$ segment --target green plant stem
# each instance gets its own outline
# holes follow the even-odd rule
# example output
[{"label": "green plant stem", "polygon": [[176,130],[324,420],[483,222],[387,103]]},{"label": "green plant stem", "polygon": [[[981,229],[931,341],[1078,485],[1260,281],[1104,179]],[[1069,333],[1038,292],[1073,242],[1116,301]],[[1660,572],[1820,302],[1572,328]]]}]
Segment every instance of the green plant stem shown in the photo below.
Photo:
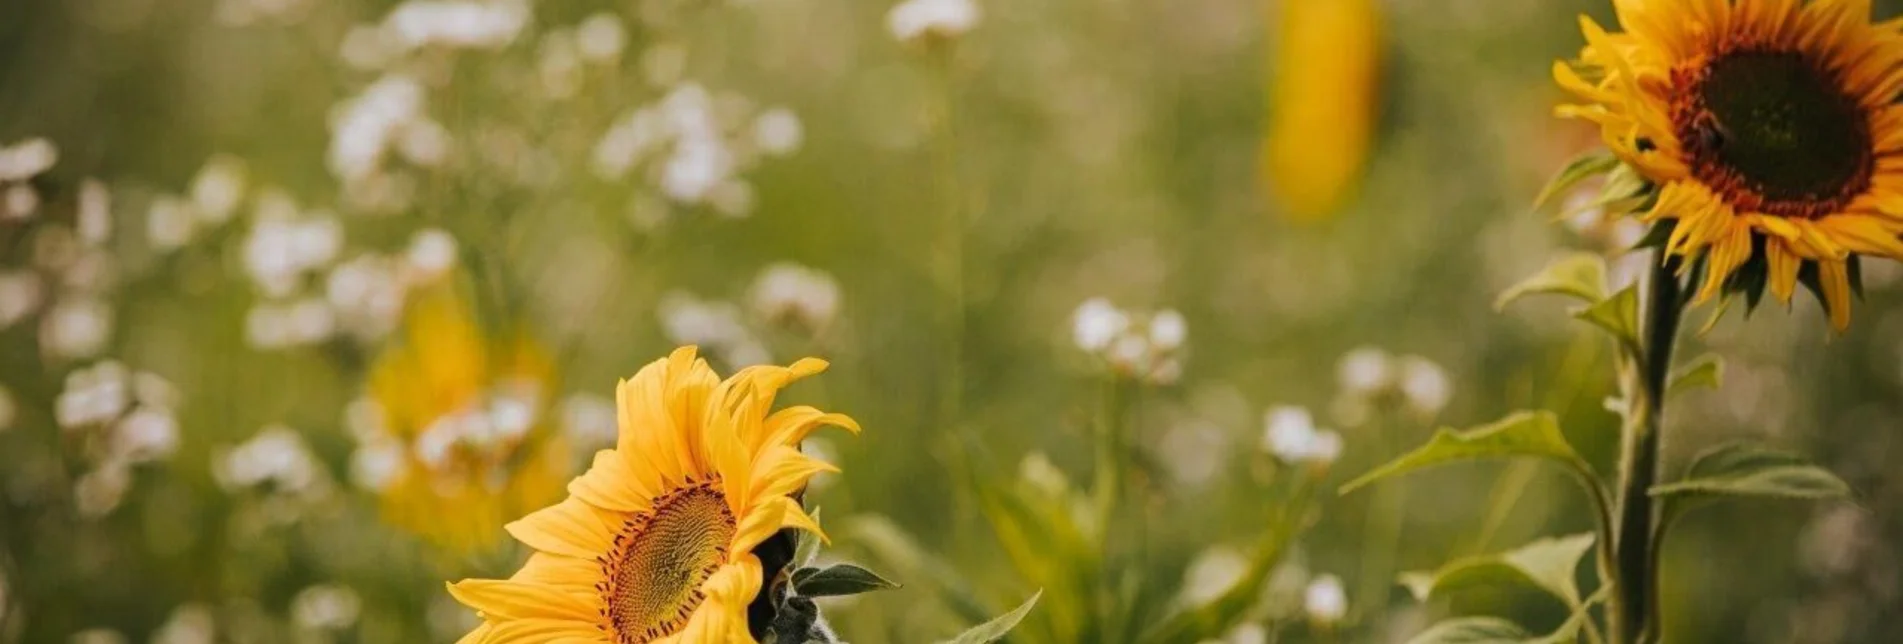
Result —
[{"label": "green plant stem", "polygon": [[1665,389],[1669,376],[1672,354],[1685,302],[1678,276],[1680,261],[1669,256],[1656,263],[1645,278],[1638,350],[1622,362],[1621,381],[1626,407],[1622,436],[1614,552],[1617,590],[1608,608],[1614,641],[1623,644],[1641,644],[1654,640],[1658,632],[1655,582],[1650,568],[1656,563],[1654,529],[1659,516],[1649,491],[1657,480]]},{"label": "green plant stem", "polygon": [[964,276],[964,243],[966,224],[960,178],[955,106],[956,102],[955,53],[952,42],[935,43],[931,54],[938,77],[940,94],[933,120],[933,172],[941,211],[932,241],[932,273],[935,285],[945,299],[942,327],[947,339],[939,367],[944,381],[941,391],[940,422],[948,429],[960,426],[964,382],[963,347],[966,310]]},{"label": "green plant stem", "polygon": [[[1389,590],[1394,587],[1397,557],[1403,524],[1407,486],[1387,485],[1374,488],[1364,521],[1364,536],[1360,579],[1351,608],[1356,615],[1376,614],[1386,607]],[[1399,423],[1399,415],[1391,408],[1378,413],[1371,427],[1375,453],[1386,454],[1393,451],[1395,425]]]}]

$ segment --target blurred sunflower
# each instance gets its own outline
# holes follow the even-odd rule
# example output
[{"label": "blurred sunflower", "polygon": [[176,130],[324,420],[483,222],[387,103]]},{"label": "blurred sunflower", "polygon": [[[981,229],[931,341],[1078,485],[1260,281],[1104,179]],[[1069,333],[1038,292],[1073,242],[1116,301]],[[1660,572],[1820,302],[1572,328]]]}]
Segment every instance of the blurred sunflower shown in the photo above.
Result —
[{"label": "blurred sunflower", "polygon": [[1289,216],[1307,221],[1326,217],[1342,205],[1358,182],[1373,136],[1379,85],[1380,31],[1379,6],[1375,0],[1282,0],[1279,12],[1273,11],[1274,3],[1265,3],[1265,16],[1278,37],[1268,101],[1271,111],[1261,150],[1261,166],[1268,186],[1275,192]]},{"label": "blurred sunflower", "polygon": [[508,580],[471,579],[449,585],[455,599],[478,610],[485,623],[461,640],[466,643],[571,641],[625,644],[653,642],[754,642],[746,610],[773,571],[764,571],[754,548],[784,528],[819,530],[795,497],[813,475],[836,468],[801,453],[796,445],[815,428],[828,424],[859,431],[852,419],[801,405],[770,413],[776,392],[794,380],[823,371],[826,362],[808,358],[787,367],[750,367],[723,382],[689,346],[650,364],[617,388],[618,446],[598,453],[590,470],[570,483],[568,499],[505,526],[509,533],[535,550],[521,570]]},{"label": "blurred sunflower", "polygon": [[1871,24],[1869,0],[1698,0],[1679,2],[1613,1],[1624,33],[1610,33],[1587,17],[1580,19],[1587,42],[1577,61],[1555,63],[1556,82],[1586,102],[1559,107],[1559,115],[1595,121],[1611,151],[1658,189],[1644,221],[1676,220],[1664,249],[1687,260],[1687,271],[1702,261],[1701,302],[1722,291],[1745,292],[1754,303],[1765,286],[1787,303],[1800,280],[1819,292],[1835,329],[1847,327],[1858,254],[1903,259],[1903,107],[1896,104],[1903,82],[1903,41],[1898,21]]},{"label": "blurred sunflower", "polygon": [[444,285],[421,293],[408,309],[400,336],[378,357],[369,377],[370,396],[381,410],[382,421],[375,435],[364,437],[357,458],[359,480],[378,492],[384,520],[421,537],[454,555],[467,556],[487,552],[502,542],[492,526],[559,499],[572,467],[570,449],[549,418],[547,401],[554,388],[551,363],[542,350],[525,335],[498,342],[487,338],[464,301]]}]

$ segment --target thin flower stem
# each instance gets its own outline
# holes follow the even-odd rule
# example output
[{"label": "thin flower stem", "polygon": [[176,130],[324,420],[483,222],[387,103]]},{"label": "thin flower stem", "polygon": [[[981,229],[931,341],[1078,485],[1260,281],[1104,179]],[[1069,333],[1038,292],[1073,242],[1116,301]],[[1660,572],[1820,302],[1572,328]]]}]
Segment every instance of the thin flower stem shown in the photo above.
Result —
[{"label": "thin flower stem", "polygon": [[1658,632],[1655,579],[1650,569],[1655,563],[1654,527],[1660,518],[1649,491],[1657,480],[1664,397],[1676,338],[1685,303],[1678,275],[1681,261],[1668,256],[1655,263],[1645,278],[1639,348],[1622,366],[1622,387],[1626,405],[1625,424],[1622,434],[1615,551],[1617,591],[1609,607],[1614,641],[1623,644],[1642,644],[1655,639]]},{"label": "thin flower stem", "polygon": [[[1364,522],[1364,536],[1360,579],[1352,607],[1353,612],[1358,615],[1377,614],[1386,604],[1389,589],[1393,587],[1406,499],[1406,486],[1378,486],[1368,506]],[[1377,415],[1372,426],[1375,453],[1392,453],[1398,416],[1392,408]]]}]

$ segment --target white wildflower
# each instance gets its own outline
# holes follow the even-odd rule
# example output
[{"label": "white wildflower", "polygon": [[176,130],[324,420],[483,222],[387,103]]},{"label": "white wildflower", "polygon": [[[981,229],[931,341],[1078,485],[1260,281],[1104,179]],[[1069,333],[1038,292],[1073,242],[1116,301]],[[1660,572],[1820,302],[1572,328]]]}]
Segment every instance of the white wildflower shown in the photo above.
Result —
[{"label": "white wildflower", "polygon": [[204,606],[196,604],[186,604],[175,608],[167,620],[153,635],[151,644],[214,644],[216,635],[216,624],[212,611]]},{"label": "white wildflower", "polygon": [[98,246],[107,242],[112,232],[113,222],[110,209],[110,194],[105,184],[97,179],[88,178],[82,181],[79,190],[76,217],[78,234],[82,242],[89,246]]},{"label": "white wildflower", "polygon": [[371,439],[361,444],[352,454],[350,468],[352,481],[358,486],[370,491],[383,491],[402,477],[408,466],[407,455],[401,442],[385,437]]},{"label": "white wildflower", "polygon": [[804,135],[802,122],[796,114],[787,108],[777,107],[762,112],[755,118],[753,126],[754,143],[762,152],[772,155],[785,155],[796,151],[802,144]]},{"label": "white wildflower", "polygon": [[1170,351],[1180,348],[1187,338],[1187,328],[1185,320],[1181,313],[1173,309],[1165,309],[1156,313],[1149,322],[1149,338],[1151,345],[1162,351]]},{"label": "white wildflower", "polygon": [[606,12],[598,12],[585,19],[577,26],[575,39],[578,52],[584,59],[596,63],[612,63],[620,57],[626,45],[627,38],[625,29],[621,21],[616,15]]},{"label": "white wildflower", "polygon": [[1081,349],[1091,352],[1099,352],[1108,349],[1111,343],[1129,327],[1130,322],[1127,314],[1113,305],[1105,298],[1097,297],[1084,301],[1072,315],[1073,342]]},{"label": "white wildflower", "polygon": [[0,195],[0,218],[19,220],[27,219],[36,213],[40,204],[40,197],[38,193],[31,185],[24,183],[18,183],[10,185],[6,185],[4,193]]},{"label": "white wildflower", "polygon": [[177,420],[170,411],[160,407],[140,406],[118,422],[112,434],[112,456],[127,463],[138,463],[168,458],[176,451],[179,441],[179,428]]},{"label": "white wildflower", "polygon": [[242,160],[230,156],[221,155],[213,157],[202,167],[193,180],[190,189],[190,197],[195,207],[194,212],[204,223],[214,225],[227,221],[235,212],[244,195],[246,179],[246,167]]},{"label": "white wildflower", "polygon": [[269,482],[275,485],[277,489],[294,492],[309,490],[316,484],[321,473],[319,465],[300,437],[295,431],[281,425],[270,425],[245,442],[224,452],[220,458],[214,460],[213,473],[216,480],[228,490],[238,490]]},{"label": "white wildflower", "polygon": [[41,340],[44,349],[52,356],[69,359],[90,357],[99,354],[112,338],[113,312],[109,304],[101,300],[84,296],[64,298],[50,307],[42,321]]},{"label": "white wildflower", "polygon": [[317,585],[303,589],[292,599],[290,610],[293,622],[302,628],[316,630],[339,630],[353,625],[358,621],[362,601],[354,590],[340,585]]},{"label": "white wildflower", "polygon": [[59,155],[57,148],[46,138],[32,138],[4,147],[0,147],[0,182],[24,181],[47,171],[57,163]]},{"label": "white wildflower", "polygon": [[385,20],[384,26],[406,50],[435,45],[451,48],[496,49],[510,43],[529,22],[529,9],[521,2],[487,2],[440,0],[412,0],[398,6]]},{"label": "white wildflower", "polygon": [[74,500],[77,512],[84,518],[93,519],[105,516],[118,507],[130,485],[130,473],[124,464],[108,462],[80,476],[74,485]]},{"label": "white wildflower", "polygon": [[146,216],[146,231],[148,239],[153,247],[161,252],[175,250],[189,243],[193,235],[197,220],[190,203],[176,197],[161,196],[154,199],[148,208]]},{"label": "white wildflower", "polygon": [[1304,594],[1304,610],[1310,620],[1323,624],[1337,623],[1347,615],[1347,599],[1345,590],[1339,578],[1330,574],[1323,574],[1313,579],[1309,584]]},{"label": "white wildflower", "polygon": [[831,276],[821,271],[792,263],[776,263],[763,270],[751,288],[751,302],[756,314],[767,320],[797,324],[805,329],[816,331],[830,326],[838,311],[840,294],[838,285]]},{"label": "white wildflower", "polygon": [[435,228],[428,228],[419,231],[413,236],[405,254],[407,265],[413,270],[420,281],[426,282],[433,281],[445,275],[455,267],[458,257],[458,246],[454,237],[446,231]]},{"label": "white wildflower", "polygon": [[327,158],[328,167],[335,176],[351,182],[365,179],[376,173],[387,149],[400,128],[421,113],[423,108],[424,90],[418,82],[406,76],[391,74],[378,79],[357,96],[339,104],[333,110],[329,121],[332,137]]},{"label": "white wildflower", "polygon": [[1368,395],[1389,387],[1394,377],[1390,358],[1386,352],[1374,347],[1360,347],[1350,351],[1342,357],[1337,366],[1337,377],[1339,386],[1346,392],[1355,395]]},{"label": "white wildflower", "polygon": [[0,271],[0,329],[4,329],[21,320],[36,310],[42,301],[43,287],[39,277],[30,271],[18,270],[16,271]]},{"label": "white wildflower", "polygon": [[1400,390],[1408,405],[1417,412],[1427,416],[1438,414],[1447,404],[1452,395],[1452,383],[1443,369],[1437,364],[1423,357],[1410,355],[1398,359],[1398,377]]},{"label": "white wildflower", "polygon": [[1343,447],[1340,435],[1332,431],[1322,430],[1316,427],[1310,414],[1306,409],[1290,406],[1278,406],[1270,409],[1265,416],[1265,428],[1262,444],[1262,448],[1285,463],[1327,465],[1338,459]]},{"label": "white wildflower", "polygon": [[951,39],[960,36],[974,28],[981,17],[981,13],[974,0],[905,0],[891,9],[887,15],[887,29],[896,39],[907,42],[914,42],[929,38]]}]

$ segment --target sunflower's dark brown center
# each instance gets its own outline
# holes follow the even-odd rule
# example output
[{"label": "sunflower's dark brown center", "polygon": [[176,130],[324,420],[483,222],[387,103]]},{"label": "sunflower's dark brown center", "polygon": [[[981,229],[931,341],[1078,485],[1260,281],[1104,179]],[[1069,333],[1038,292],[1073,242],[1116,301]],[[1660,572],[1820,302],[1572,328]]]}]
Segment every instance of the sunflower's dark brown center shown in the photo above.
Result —
[{"label": "sunflower's dark brown center", "polygon": [[651,510],[631,515],[615,538],[612,551],[599,558],[604,580],[599,585],[613,639],[620,644],[642,644],[678,632],[706,597],[700,587],[723,565],[737,525],[715,481],[685,486],[656,499]]},{"label": "sunflower's dark brown center", "polygon": [[1684,64],[1673,70],[1673,85],[1681,90],[1674,99],[1670,115],[1694,175],[1737,209],[1789,217],[1818,217],[1841,209],[1868,187],[1873,166],[1873,148],[1868,117],[1855,98],[1841,89],[1837,75],[1800,52],[1739,50]]}]

